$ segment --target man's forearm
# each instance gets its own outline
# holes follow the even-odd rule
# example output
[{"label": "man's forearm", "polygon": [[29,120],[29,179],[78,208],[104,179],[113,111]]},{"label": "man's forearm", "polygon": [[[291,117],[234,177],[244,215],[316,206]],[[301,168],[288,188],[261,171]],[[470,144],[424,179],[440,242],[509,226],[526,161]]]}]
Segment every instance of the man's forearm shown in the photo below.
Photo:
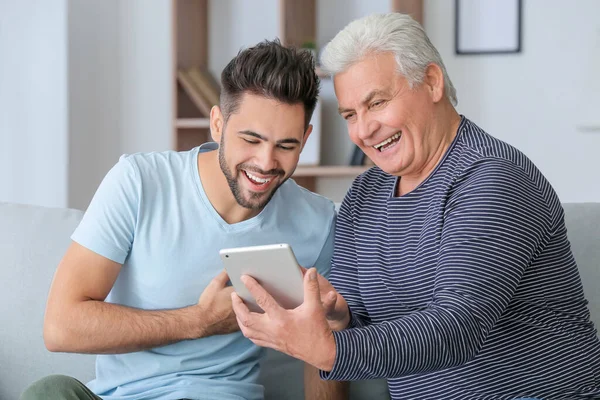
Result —
[{"label": "man's forearm", "polygon": [[304,371],[304,384],[305,400],[347,400],[349,397],[349,382],[335,381],[324,381],[320,379],[319,373],[318,369],[308,364],[305,364]]},{"label": "man's forearm", "polygon": [[62,315],[51,318],[46,317],[44,329],[44,338],[49,351],[103,354],[126,353],[165,345],[183,340],[196,338],[204,336],[206,331],[202,325],[203,313],[198,305],[173,310],[147,311],[99,301],[91,300],[77,303]]}]

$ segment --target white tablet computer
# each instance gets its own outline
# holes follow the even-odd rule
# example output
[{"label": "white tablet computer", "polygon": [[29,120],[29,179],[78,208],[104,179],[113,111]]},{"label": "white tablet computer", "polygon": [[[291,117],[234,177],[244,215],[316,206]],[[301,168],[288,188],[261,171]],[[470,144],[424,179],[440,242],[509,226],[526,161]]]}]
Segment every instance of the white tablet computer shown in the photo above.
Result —
[{"label": "white tablet computer", "polygon": [[251,311],[263,313],[263,311],[256,303],[253,297],[239,278],[243,275],[249,275],[258,281],[267,292],[271,294],[281,307],[288,309],[292,309],[303,303],[303,275],[291,247],[287,244],[274,244],[269,245],[233,248],[224,249],[220,250],[220,256],[235,290]]}]

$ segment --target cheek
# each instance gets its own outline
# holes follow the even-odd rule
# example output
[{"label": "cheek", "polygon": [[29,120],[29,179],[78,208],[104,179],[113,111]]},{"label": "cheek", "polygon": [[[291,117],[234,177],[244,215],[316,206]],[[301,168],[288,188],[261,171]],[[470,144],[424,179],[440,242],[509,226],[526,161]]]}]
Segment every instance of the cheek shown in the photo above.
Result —
[{"label": "cheek", "polygon": [[386,110],[386,112],[381,114],[380,121],[382,125],[394,128],[394,130],[401,130],[406,126],[407,120],[406,114],[401,112],[395,111],[391,107]]},{"label": "cheek", "polygon": [[410,162],[417,160],[422,160],[425,152],[422,146],[422,142],[417,139],[414,135],[409,134],[402,138],[404,142],[401,149],[402,153],[402,156],[405,161]]},{"label": "cheek", "polygon": [[250,145],[238,144],[235,146],[231,146],[231,148],[226,148],[227,158],[230,163],[234,166],[241,164],[252,158],[253,154],[253,150]]},{"label": "cheek", "polygon": [[278,162],[280,166],[280,168],[284,170],[286,174],[289,174],[298,164],[301,152],[293,152],[288,154],[284,154],[280,157],[279,158]]}]

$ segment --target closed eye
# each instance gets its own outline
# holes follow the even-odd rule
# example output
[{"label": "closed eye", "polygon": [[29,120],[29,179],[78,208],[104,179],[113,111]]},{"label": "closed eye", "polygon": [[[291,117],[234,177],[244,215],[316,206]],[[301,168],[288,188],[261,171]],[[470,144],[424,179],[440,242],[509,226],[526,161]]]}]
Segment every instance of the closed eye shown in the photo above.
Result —
[{"label": "closed eye", "polygon": [[250,144],[257,144],[260,142],[257,140],[250,140],[246,138],[242,138],[244,141]]},{"label": "closed eye", "polygon": [[288,151],[296,149],[295,148],[295,146],[285,146],[280,144],[280,145],[277,146],[280,148],[280,149]]},{"label": "closed eye", "polygon": [[369,109],[377,108],[378,107],[382,106],[385,102],[384,100],[378,100],[373,102],[369,105]]}]

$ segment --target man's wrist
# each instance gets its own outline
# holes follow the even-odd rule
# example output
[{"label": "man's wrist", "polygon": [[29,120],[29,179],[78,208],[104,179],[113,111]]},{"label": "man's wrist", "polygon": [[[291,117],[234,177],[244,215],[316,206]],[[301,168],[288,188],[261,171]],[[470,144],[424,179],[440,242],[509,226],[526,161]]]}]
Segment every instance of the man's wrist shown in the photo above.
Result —
[{"label": "man's wrist", "polygon": [[328,335],[325,341],[325,345],[323,349],[322,354],[325,356],[321,365],[317,366],[320,370],[324,371],[329,372],[333,369],[335,362],[337,352],[335,339],[334,335],[332,331],[330,331],[330,335]]},{"label": "man's wrist", "polygon": [[184,317],[188,320],[189,324],[187,324],[188,328],[186,334],[187,339],[192,340],[208,336],[208,328],[205,322],[206,313],[203,309],[199,304],[196,304],[191,306],[184,309],[185,313]]}]

